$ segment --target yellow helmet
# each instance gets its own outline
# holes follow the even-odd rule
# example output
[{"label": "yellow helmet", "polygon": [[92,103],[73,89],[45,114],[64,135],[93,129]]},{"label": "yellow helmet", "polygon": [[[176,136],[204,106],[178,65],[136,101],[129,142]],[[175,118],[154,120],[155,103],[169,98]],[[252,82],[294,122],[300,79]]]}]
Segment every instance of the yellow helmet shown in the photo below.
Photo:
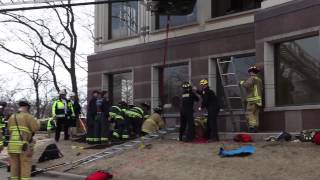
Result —
[{"label": "yellow helmet", "polygon": [[200,81],[200,85],[208,85],[208,80],[207,79],[203,79]]}]

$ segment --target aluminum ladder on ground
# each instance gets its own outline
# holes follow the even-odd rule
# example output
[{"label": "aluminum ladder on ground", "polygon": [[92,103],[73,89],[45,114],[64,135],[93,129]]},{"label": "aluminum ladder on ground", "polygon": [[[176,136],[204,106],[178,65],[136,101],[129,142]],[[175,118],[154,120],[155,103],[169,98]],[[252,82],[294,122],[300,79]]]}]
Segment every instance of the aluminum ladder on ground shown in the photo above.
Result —
[{"label": "aluminum ladder on ground", "polygon": [[[245,108],[243,92],[241,87],[240,87],[238,78],[233,58],[232,56],[230,59],[223,59],[217,58],[217,64],[219,72],[218,72],[220,77],[222,86],[224,91],[227,108],[227,110],[230,114],[231,122],[232,120],[233,131],[235,132],[240,130],[241,128],[241,117],[239,116],[239,126],[237,126],[237,122],[234,116],[238,116],[233,112],[245,112]],[[234,106],[238,101],[238,107],[235,108]]]},{"label": "aluminum ladder on ground", "polygon": [[158,131],[158,132],[141,137],[134,140],[132,140],[122,144],[113,146],[106,149],[102,151],[97,153],[80,159],[66,164],[71,166],[67,169],[63,171],[66,172],[97,160],[104,158],[109,158],[126,151],[137,147],[142,143],[146,143],[156,139],[160,138],[165,135],[168,134],[172,133],[176,131],[176,128],[166,128],[168,129]]}]

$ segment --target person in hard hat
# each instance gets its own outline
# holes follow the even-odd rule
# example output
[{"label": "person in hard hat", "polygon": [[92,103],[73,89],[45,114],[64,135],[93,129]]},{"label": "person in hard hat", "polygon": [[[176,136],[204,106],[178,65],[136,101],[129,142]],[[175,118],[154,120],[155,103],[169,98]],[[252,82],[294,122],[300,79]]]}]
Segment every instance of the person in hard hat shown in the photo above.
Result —
[{"label": "person in hard hat", "polygon": [[72,104],[75,116],[71,119],[70,124],[70,131],[71,137],[75,136],[77,132],[76,133],[76,129],[79,119],[79,117],[81,113],[81,104],[80,106],[78,98],[74,92],[71,92],[69,95],[69,100],[71,103]]},{"label": "person in hard hat", "polygon": [[12,115],[11,116],[8,121],[8,126],[10,137],[8,147],[8,152],[10,159],[10,179],[15,180],[30,180],[32,162],[33,148],[34,144],[33,137],[36,131],[39,131],[40,125],[35,119],[29,112],[30,107],[30,103],[23,99],[18,102],[19,108],[19,112]]},{"label": "person in hard hat", "polygon": [[246,104],[247,102],[246,111],[246,118],[248,122],[249,128],[249,132],[254,133],[258,132],[259,122],[259,110],[262,105],[262,81],[257,75],[260,71],[255,65],[249,67],[248,71],[249,75],[248,79],[244,81],[240,81],[240,85],[245,88],[246,92]]},{"label": "person in hard hat", "polygon": [[87,122],[88,128],[88,133],[86,139],[89,144],[103,144],[108,143],[109,139],[108,137],[109,135],[109,128],[110,124],[108,118],[109,120],[109,105],[108,103],[102,95],[102,92],[96,90],[93,94],[93,98],[90,100],[88,108],[88,118]]},{"label": "person in hard hat", "polygon": [[64,132],[64,140],[69,140],[69,126],[72,119],[73,117],[74,119],[75,115],[72,103],[66,98],[67,93],[66,90],[61,90],[59,93],[59,98],[53,102],[52,109],[52,115],[53,119],[55,119],[57,127],[56,128],[55,137],[55,141],[58,142],[60,138],[60,133],[63,126]]},{"label": "person in hard hat", "polygon": [[[182,85],[183,92],[182,95],[182,101],[180,111],[180,123],[179,140],[182,141],[190,142],[194,140],[195,130],[194,118],[193,114],[194,110],[193,109],[194,103],[198,101],[199,99],[197,95],[193,92],[191,84],[188,82],[184,82]],[[187,129],[186,135],[186,139],[184,139],[184,134],[186,130]]]},{"label": "person in hard hat", "polygon": [[165,127],[165,125],[164,120],[161,118],[162,108],[160,107],[153,109],[154,113],[151,114],[143,123],[141,133],[142,136],[153,133]]},{"label": "person in hard hat", "polygon": [[215,93],[210,88],[208,84],[208,80],[206,79],[202,79],[200,82],[201,90],[202,91],[198,92],[202,97],[202,103],[200,108],[199,109],[199,110],[206,109],[208,113],[208,116],[206,125],[205,138],[206,138],[211,141],[219,141],[218,130],[217,120],[217,116],[219,112],[220,108],[219,101]]},{"label": "person in hard hat", "polygon": [[114,122],[114,128],[112,131],[112,135],[113,139],[124,140],[128,139],[129,137],[129,124],[126,120],[125,117],[125,113],[118,104],[113,106],[111,106],[109,113],[110,120],[113,124]]},{"label": "person in hard hat", "polygon": [[47,129],[48,137],[51,138],[51,134],[56,128],[56,124],[53,118],[52,117],[48,119],[47,124]]},{"label": "person in hard hat", "polygon": [[145,117],[146,117],[149,106],[145,103],[141,103],[140,106],[134,105],[133,105],[126,111],[126,115],[129,117],[132,129],[132,134],[135,138],[136,137],[140,136],[141,132],[141,128]]}]

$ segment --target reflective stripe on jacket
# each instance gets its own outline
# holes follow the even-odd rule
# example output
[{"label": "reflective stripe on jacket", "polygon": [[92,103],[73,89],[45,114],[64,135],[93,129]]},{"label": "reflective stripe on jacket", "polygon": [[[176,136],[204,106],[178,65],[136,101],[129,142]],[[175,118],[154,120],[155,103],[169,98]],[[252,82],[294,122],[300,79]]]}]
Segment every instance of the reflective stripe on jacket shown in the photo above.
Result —
[{"label": "reflective stripe on jacket", "polygon": [[55,100],[52,106],[52,116],[55,117],[65,117],[69,115],[71,116],[75,116],[75,115],[72,103],[71,102],[66,100],[67,102],[67,112],[65,112],[65,104],[63,100],[59,99],[57,100]]},{"label": "reflective stripe on jacket", "polygon": [[262,106],[262,81],[259,77],[255,75],[251,75],[246,81],[241,83],[242,86],[246,88],[247,95],[246,97],[246,101],[248,102],[257,104],[258,106]]},{"label": "reflective stripe on jacket", "polygon": [[[16,119],[15,121],[15,115],[12,115],[9,119],[8,124],[8,128],[10,136],[9,140],[8,149],[8,153],[14,153],[18,154],[22,153],[22,145],[25,143],[29,143],[31,140],[34,133],[38,130],[39,130],[40,125],[38,123],[31,114],[27,113],[17,113],[16,115]],[[16,121],[19,123],[17,127]],[[19,130],[18,131],[18,126],[19,128]],[[20,135],[19,132],[20,129]]]}]

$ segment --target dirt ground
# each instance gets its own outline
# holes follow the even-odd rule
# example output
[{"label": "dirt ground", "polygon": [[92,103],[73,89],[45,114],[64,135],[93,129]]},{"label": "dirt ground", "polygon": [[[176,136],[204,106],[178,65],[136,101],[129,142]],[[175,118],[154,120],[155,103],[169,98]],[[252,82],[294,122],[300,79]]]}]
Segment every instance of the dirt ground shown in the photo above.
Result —
[{"label": "dirt ground", "polygon": [[[262,180],[318,180],[320,177],[320,147],[311,143],[280,142],[265,142],[251,143],[258,149],[255,154],[245,157],[240,157],[222,158],[218,156],[219,147],[234,148],[239,147],[244,144],[225,141],[217,143],[199,144],[181,143],[169,138],[165,139],[153,141],[151,149],[133,149],[112,158],[99,160],[68,172],[76,174],[87,175],[96,170],[108,170],[113,174],[115,180],[137,180],[198,180]],[[37,166],[42,168],[50,165],[77,159],[103,150],[100,149],[96,150],[83,150],[74,146],[83,146],[83,144],[66,141],[61,141],[58,145],[64,155],[61,159],[39,164]],[[37,149],[34,158],[36,160],[40,156],[45,146],[53,140],[44,139],[38,141]],[[60,168],[59,171],[63,171],[64,168]]]}]

